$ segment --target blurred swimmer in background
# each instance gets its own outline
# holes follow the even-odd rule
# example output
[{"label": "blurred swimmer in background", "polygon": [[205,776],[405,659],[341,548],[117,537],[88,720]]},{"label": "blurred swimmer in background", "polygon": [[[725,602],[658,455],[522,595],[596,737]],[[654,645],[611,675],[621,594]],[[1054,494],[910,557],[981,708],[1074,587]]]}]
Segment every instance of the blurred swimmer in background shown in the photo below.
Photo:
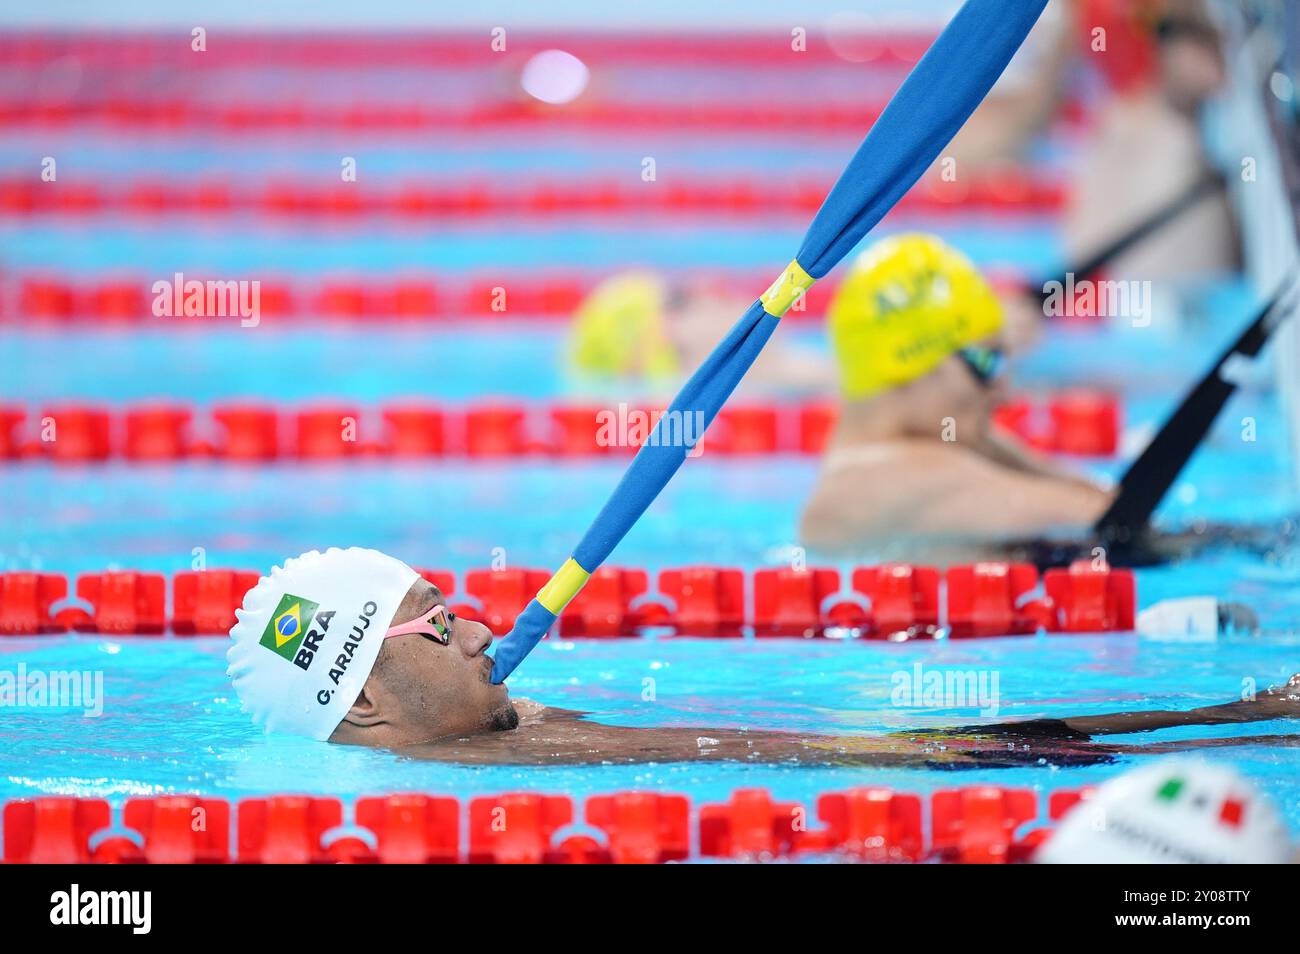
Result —
[{"label": "blurred swimmer in background", "polygon": [[[1184,193],[1212,172],[1212,157],[1202,132],[1202,120],[1212,113],[1226,77],[1220,35],[1202,0],[1060,0],[1049,7],[993,91],[960,132],[945,155],[955,159],[959,176],[979,175],[1019,166],[1048,130],[1074,88],[1080,88],[1080,67],[1090,67],[1102,77],[1101,92],[1088,106],[1090,130],[1070,167],[1070,186],[1063,224],[1066,259],[1076,262]],[[1155,280],[1228,274],[1238,267],[1239,249],[1225,187],[1208,191],[1193,208],[1108,266],[1113,272]]]},{"label": "blurred swimmer in background", "polygon": [[[623,395],[630,388],[670,394],[709,355],[751,302],[703,280],[674,281],[648,271],[632,271],[613,275],[593,289],[575,313],[570,330],[566,359],[571,382],[579,391],[611,390]],[[824,393],[832,389],[836,372],[832,360],[816,350],[787,340],[775,340],[758,358],[742,383],[740,393]]]},{"label": "blurred swimmer in background", "polygon": [[1007,327],[1001,302],[969,259],[934,236],[915,234],[886,238],[862,253],[839,288],[828,310],[828,334],[841,367],[842,398],[837,424],[802,519],[801,537],[817,550],[865,552],[881,557],[952,563],[998,555],[1009,542],[1079,532],[1091,526],[1113,500],[1111,491],[1038,455],[993,425],[994,411],[1006,398]]}]

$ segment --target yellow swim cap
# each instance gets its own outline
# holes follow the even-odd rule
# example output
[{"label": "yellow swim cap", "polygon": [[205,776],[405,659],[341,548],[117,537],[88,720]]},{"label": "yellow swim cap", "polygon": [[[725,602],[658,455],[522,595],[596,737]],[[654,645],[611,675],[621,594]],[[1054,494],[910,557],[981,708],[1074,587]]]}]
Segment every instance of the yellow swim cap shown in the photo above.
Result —
[{"label": "yellow swim cap", "polygon": [[997,333],[1004,325],[1000,301],[975,267],[966,257],[933,235],[909,234],[883,239],[862,253],[838,288],[828,310],[828,332],[840,365],[843,391],[847,398],[860,398],[905,384],[924,376],[959,349]]},{"label": "yellow swim cap", "polygon": [[574,316],[569,349],[571,365],[580,372],[610,377],[636,375],[659,379],[673,376],[678,368],[678,356],[667,336],[664,309],[666,294],[665,283],[654,275],[646,273],[626,273],[611,277],[597,286],[582,303]]}]

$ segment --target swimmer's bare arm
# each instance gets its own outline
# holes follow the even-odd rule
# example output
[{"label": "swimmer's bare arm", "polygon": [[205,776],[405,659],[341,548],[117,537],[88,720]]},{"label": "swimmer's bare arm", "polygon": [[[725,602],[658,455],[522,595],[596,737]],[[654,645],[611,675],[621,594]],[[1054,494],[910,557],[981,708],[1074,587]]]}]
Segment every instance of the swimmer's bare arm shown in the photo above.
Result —
[{"label": "swimmer's bare arm", "polygon": [[[1000,722],[981,726],[967,726],[953,731],[991,736],[1043,737],[1076,735],[1090,737],[1159,730],[1167,728],[1199,725],[1212,726],[1300,718],[1300,674],[1295,674],[1284,686],[1268,688],[1252,699],[1186,710],[1148,710],[1073,717]],[[1168,745],[1185,744],[1194,748],[1206,740],[1182,740]]]},{"label": "swimmer's bare arm", "polygon": [[975,440],[975,448],[981,455],[994,463],[1020,473],[1049,479],[1076,486],[1088,491],[1103,491],[1099,485],[1084,475],[1059,465],[1051,459],[1035,452],[1013,437],[1002,432],[998,428],[990,427]]},{"label": "swimmer's bare arm", "polygon": [[1112,502],[1112,494],[1086,481],[1052,477],[1010,469],[984,459],[967,457],[956,474],[950,494],[936,505],[945,525],[961,527],[964,522],[974,531],[1000,539],[1033,538],[1059,529],[1091,526]]},{"label": "swimmer's bare arm", "polygon": [[[519,701],[520,723],[516,730],[441,740],[400,750],[411,757],[465,764],[630,764],[654,762],[717,761],[896,767],[924,767],[940,763],[990,764],[1014,752],[1020,763],[1040,757],[1053,762],[1124,751],[1138,754],[1151,746],[1106,746],[1088,741],[1088,736],[1151,730],[1175,726],[1232,724],[1300,717],[1300,678],[1297,674],[1286,687],[1261,693],[1256,700],[1183,711],[1141,712],[1010,722],[948,730],[901,732],[877,736],[823,736],[738,729],[612,726],[589,720],[583,713]],[[1226,744],[1214,739],[1170,742],[1160,751]]]},{"label": "swimmer's bare arm", "polygon": [[1150,731],[1177,726],[1238,724],[1300,717],[1300,674],[1295,674],[1284,686],[1268,688],[1252,699],[1182,711],[1144,711],[1069,718],[1062,721],[1070,728],[1090,736]]}]

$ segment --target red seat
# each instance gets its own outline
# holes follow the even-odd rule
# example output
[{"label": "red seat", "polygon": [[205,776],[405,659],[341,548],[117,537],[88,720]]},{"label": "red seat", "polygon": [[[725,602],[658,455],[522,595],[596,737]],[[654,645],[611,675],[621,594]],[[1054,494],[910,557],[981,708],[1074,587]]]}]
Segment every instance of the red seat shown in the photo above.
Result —
[{"label": "red seat", "polygon": [[894,793],[891,789],[878,787],[863,787],[821,795],[817,802],[818,817],[827,827],[826,838],[829,845],[873,862],[917,861],[922,855],[921,799],[916,795]]},{"label": "red seat", "polygon": [[236,624],[235,611],[242,604],[245,594],[257,584],[260,575],[254,571],[216,570],[180,572],[173,577],[173,603],[172,632],[179,635],[225,634]]},{"label": "red seat", "polygon": [[775,857],[792,853],[798,840],[801,807],[794,803],[774,802],[766,789],[736,789],[728,803],[701,805],[699,815],[699,850],[702,855],[710,857]]},{"label": "red seat", "polygon": [[280,451],[280,420],[274,408],[245,404],[226,404],[213,409],[211,417],[225,428],[225,439],[217,445],[217,455],[226,459],[248,461],[274,460]]},{"label": "red seat", "polygon": [[646,571],[602,566],[593,573],[584,587],[564,610],[560,617],[561,633],[566,637],[605,637],[634,636],[642,622],[640,615],[631,606],[631,602],[648,591],[648,575]]},{"label": "red seat", "polygon": [[545,570],[517,569],[506,569],[500,570],[480,569],[468,571],[465,577],[465,592],[477,600],[482,608],[474,617],[490,628],[495,635],[502,635],[508,632],[514,624],[515,619],[551,577]]},{"label": "red seat", "polygon": [[398,864],[448,863],[458,861],[460,829],[458,800],[451,797],[433,797],[420,794],[398,794],[385,797],[361,798],[355,804],[356,824],[375,833],[377,843],[374,856],[379,863]]},{"label": "red seat", "polygon": [[871,602],[870,631],[872,635],[884,638],[910,637],[931,634],[937,630],[940,614],[939,584],[941,575],[938,568],[895,563],[854,569],[851,588],[867,597]]},{"label": "red seat", "polygon": [[616,863],[658,863],[687,858],[690,848],[690,806],[686,796],[641,792],[628,792],[602,796],[592,796],[587,799],[585,813],[587,822],[606,834],[610,859]]},{"label": "red seat", "polygon": [[4,861],[9,863],[50,864],[69,864],[86,863],[91,860],[89,841],[92,835],[110,825],[111,812],[108,802],[103,799],[80,799],[71,797],[51,796],[32,800],[12,801],[5,804],[3,814],[4,838]]},{"label": "red seat", "polygon": [[92,605],[90,625],[94,632],[118,634],[161,634],[165,627],[165,602],[166,580],[162,574],[119,571],[84,575],[77,579],[76,596]]},{"label": "red seat", "polygon": [[392,405],[383,409],[382,416],[388,429],[384,447],[388,454],[405,457],[424,457],[441,455],[445,449],[444,413],[439,407],[411,404],[407,405]]},{"label": "red seat", "polygon": [[186,456],[190,449],[189,428],[193,415],[190,409],[178,406],[155,405],[128,409],[125,416],[125,456],[134,460],[175,460]]},{"label": "red seat", "polygon": [[834,624],[822,609],[823,601],[840,590],[839,571],[832,568],[816,568],[798,569],[784,568],[758,570],[754,574],[754,601],[753,628],[756,636],[790,636],[807,637],[823,635],[826,626]]},{"label": "red seat", "polygon": [[144,837],[143,860],[155,864],[223,863],[229,861],[229,833],[230,810],[227,801],[189,796],[160,796],[152,798],[128,799],[123,810],[123,822],[126,827],[139,832]]},{"label": "red seat", "polygon": [[342,824],[342,807],[339,799],[283,795],[266,798],[242,799],[238,806],[238,862],[245,863],[285,864],[326,862],[331,859],[322,844],[323,833]]},{"label": "red seat", "polygon": [[51,605],[67,596],[68,582],[62,575],[12,571],[0,573],[0,635],[29,635],[59,631],[63,628],[56,623],[51,612]]},{"label": "red seat", "polygon": [[475,798],[470,803],[469,834],[469,859],[470,863],[535,864],[544,862],[552,849],[552,838],[557,830],[573,822],[573,806],[568,796],[543,796],[534,792]]},{"label": "red seat", "polygon": [[659,592],[673,601],[675,608],[669,612],[666,622],[675,627],[679,635],[710,637],[739,637],[744,621],[744,573],[738,569],[701,566],[662,570],[658,579]]},{"label": "red seat", "polygon": [[987,562],[950,567],[947,572],[948,621],[953,637],[1008,635],[1032,633],[1038,624],[1031,614],[1020,607],[1020,600],[1039,585],[1036,567],[1026,563],[1015,564]]},{"label": "red seat", "polygon": [[[67,406],[46,410],[41,416],[40,427],[42,435],[42,445],[53,459],[60,462],[83,462],[107,460],[111,453],[110,430],[110,418],[107,411],[85,406]],[[47,417],[53,421],[53,428],[49,433],[53,439],[47,439]]]},{"label": "red seat", "polygon": [[932,848],[943,860],[966,864],[1001,863],[1017,860],[1013,853],[1016,828],[1038,816],[1036,794],[1029,789],[1006,789],[989,786],[972,786],[954,790],[935,791],[931,801],[932,823]]},{"label": "red seat", "polygon": [[1068,569],[1049,569],[1044,576],[1044,586],[1055,610],[1056,624],[1051,629],[1062,632],[1097,632],[1130,631],[1135,627],[1136,604],[1135,578],[1131,570],[1117,569],[1085,559],[1074,562]]}]

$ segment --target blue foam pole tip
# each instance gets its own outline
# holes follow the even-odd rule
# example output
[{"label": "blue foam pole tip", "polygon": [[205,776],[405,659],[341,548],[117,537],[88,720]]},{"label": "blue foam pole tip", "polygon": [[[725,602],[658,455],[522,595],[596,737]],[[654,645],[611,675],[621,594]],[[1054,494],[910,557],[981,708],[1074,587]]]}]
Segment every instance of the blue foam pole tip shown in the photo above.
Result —
[{"label": "blue foam pole tip", "polygon": [[501,684],[545,635],[558,618],[533,598],[520,615],[508,636],[501,641],[494,656],[494,663],[490,679],[493,684]]}]

